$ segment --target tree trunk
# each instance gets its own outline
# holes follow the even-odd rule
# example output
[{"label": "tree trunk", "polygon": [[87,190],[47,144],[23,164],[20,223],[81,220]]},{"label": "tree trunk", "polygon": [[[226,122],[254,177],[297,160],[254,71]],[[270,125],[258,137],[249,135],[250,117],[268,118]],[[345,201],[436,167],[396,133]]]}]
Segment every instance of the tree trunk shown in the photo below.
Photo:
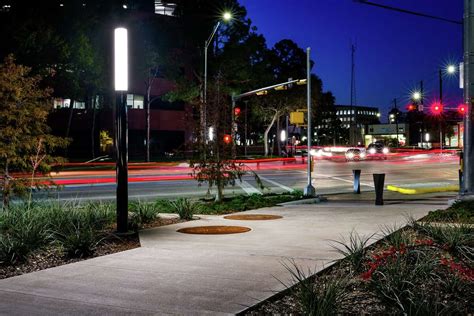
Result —
[{"label": "tree trunk", "polygon": [[92,159],[96,158],[95,157],[95,129],[96,111],[96,97],[95,95],[92,101],[92,118],[91,137],[91,149]]},{"label": "tree trunk", "polygon": [[151,83],[149,79],[146,91],[146,162],[150,162],[150,101],[151,87]]},{"label": "tree trunk", "polygon": [[7,158],[5,165],[4,177],[3,192],[3,207],[6,208],[9,206],[10,196],[10,188],[9,169],[9,163]]},{"label": "tree trunk", "polygon": [[278,153],[277,151],[278,156],[281,156],[281,146],[280,131],[280,120],[278,117],[277,122],[277,130],[276,135],[277,149]]},{"label": "tree trunk", "polygon": [[279,111],[276,111],[272,119],[270,124],[269,124],[264,133],[264,142],[265,156],[268,156],[269,151],[268,140],[268,134],[270,131],[275,121],[279,114]]},{"label": "tree trunk", "polygon": [[216,182],[216,193],[215,202],[221,202],[223,198],[223,186],[220,180]]},{"label": "tree trunk", "polygon": [[[74,100],[71,98],[69,110],[69,114],[65,137],[68,138],[69,138],[69,135],[71,127],[73,114],[74,109],[73,111]],[[68,155],[68,147],[66,147],[65,152],[66,158]]]}]

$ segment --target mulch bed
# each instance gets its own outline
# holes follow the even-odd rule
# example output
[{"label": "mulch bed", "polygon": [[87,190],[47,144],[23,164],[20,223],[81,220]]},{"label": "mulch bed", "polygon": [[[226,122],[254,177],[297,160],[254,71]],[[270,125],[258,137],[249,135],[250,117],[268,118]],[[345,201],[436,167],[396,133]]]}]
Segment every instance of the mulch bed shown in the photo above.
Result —
[{"label": "mulch bed", "polygon": [[[93,255],[85,258],[69,258],[57,247],[51,246],[34,253],[28,258],[26,262],[10,266],[0,265],[0,279],[4,279],[24,274],[42,270],[67,264],[85,260],[96,257],[112,254],[140,247],[138,233],[128,236],[120,237],[120,238],[112,236],[108,238],[98,245]],[[178,218],[158,218],[154,222],[146,224],[143,228],[152,228],[179,223],[185,221]]]}]

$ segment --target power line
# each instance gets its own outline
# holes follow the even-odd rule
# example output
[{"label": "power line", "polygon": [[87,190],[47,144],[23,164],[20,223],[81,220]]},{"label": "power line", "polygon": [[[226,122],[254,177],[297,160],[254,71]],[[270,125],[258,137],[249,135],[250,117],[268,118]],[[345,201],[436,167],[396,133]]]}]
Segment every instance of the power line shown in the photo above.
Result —
[{"label": "power line", "polygon": [[464,23],[461,21],[453,20],[442,17],[436,16],[431,15],[420,12],[417,12],[395,7],[380,4],[364,0],[353,0],[356,2],[363,4],[365,4],[382,8],[390,10],[408,14],[418,16],[434,19],[439,20],[446,22],[461,25]]}]

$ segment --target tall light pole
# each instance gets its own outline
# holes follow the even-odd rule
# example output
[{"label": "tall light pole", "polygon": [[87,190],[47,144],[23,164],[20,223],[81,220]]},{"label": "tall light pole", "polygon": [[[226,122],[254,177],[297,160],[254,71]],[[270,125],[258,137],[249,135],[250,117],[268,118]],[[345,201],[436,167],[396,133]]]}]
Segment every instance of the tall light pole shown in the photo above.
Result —
[{"label": "tall light pole", "polygon": [[116,132],[115,136],[116,152],[116,172],[117,186],[116,190],[117,216],[117,233],[126,233],[128,230],[128,136],[126,94],[128,87],[128,38],[127,29],[123,28],[116,28],[114,32],[114,71],[116,98]]},{"label": "tall light pole", "polygon": [[[456,71],[456,66],[452,65],[448,65],[444,70],[440,68],[438,72],[439,76],[439,100],[441,109],[443,109],[444,105],[443,100],[443,72],[450,75],[454,74]],[[443,148],[443,137],[441,119],[442,121],[442,113],[440,113],[439,122],[440,145],[440,147],[441,151]]]},{"label": "tall light pole", "polygon": [[[204,44],[204,78],[203,101],[203,105],[201,111],[201,128],[202,138],[204,142],[207,140],[206,132],[207,126],[207,89],[208,55],[208,49],[210,44],[211,44],[214,37],[221,24],[221,21],[218,21],[214,27],[212,32],[209,37]],[[232,18],[232,14],[229,12],[225,12],[221,18],[225,21],[230,21]]]},{"label": "tall light pole", "polygon": [[311,168],[311,153],[310,155],[311,149],[312,138],[311,115],[311,78],[310,55],[311,49],[309,46],[306,51],[307,51],[307,185],[304,190],[304,196],[311,197],[315,196],[315,189],[312,185]]},{"label": "tall light pole", "polygon": [[472,38],[474,35],[474,1],[470,0],[464,0],[464,57],[464,96],[465,104],[467,105],[464,117],[464,133],[463,137],[464,145],[464,153],[463,188],[460,190],[462,195],[474,195],[474,137],[473,133],[474,119],[472,115],[474,100],[474,42]]}]

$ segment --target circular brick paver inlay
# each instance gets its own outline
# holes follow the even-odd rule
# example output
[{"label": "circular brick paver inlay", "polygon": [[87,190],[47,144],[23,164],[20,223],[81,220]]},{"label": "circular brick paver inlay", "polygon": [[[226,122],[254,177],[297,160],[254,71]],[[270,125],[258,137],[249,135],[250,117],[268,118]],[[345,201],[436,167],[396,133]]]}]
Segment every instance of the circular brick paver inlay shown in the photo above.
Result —
[{"label": "circular brick paver inlay", "polygon": [[250,231],[251,229],[247,227],[235,226],[199,226],[195,227],[189,227],[178,229],[177,232],[191,234],[207,234],[211,235],[226,234],[231,234],[244,233]]},{"label": "circular brick paver inlay", "polygon": [[230,215],[224,216],[224,219],[235,220],[271,220],[280,219],[283,217],[278,215],[257,214],[239,214],[237,215]]}]

